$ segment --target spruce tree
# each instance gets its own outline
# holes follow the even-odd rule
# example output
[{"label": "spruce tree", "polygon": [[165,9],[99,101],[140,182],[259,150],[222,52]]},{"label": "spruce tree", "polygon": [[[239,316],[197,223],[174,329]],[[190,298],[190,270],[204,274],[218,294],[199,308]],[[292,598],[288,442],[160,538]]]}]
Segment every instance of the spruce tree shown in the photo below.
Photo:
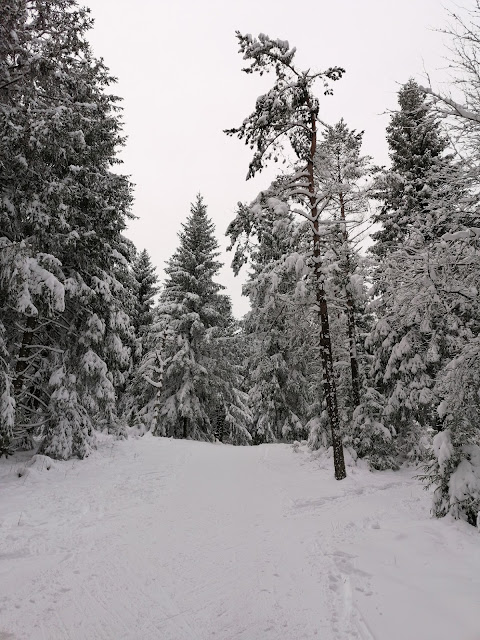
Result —
[{"label": "spruce tree", "polygon": [[145,357],[141,367],[150,362],[157,381],[152,385],[153,376],[144,373],[147,401],[140,413],[154,434],[185,438],[213,440],[216,434],[226,441],[242,444],[249,442],[251,438],[247,427],[250,419],[245,395],[241,389],[240,366],[235,361],[235,331],[229,298],[222,291],[224,287],[214,280],[220,270],[218,243],[214,235],[214,225],[208,217],[206,207],[200,194],[191,208],[191,212],[179,235],[180,241],[179,247],[168,262],[165,270],[167,275],[161,294],[151,338],[151,347]]},{"label": "spruce tree", "polygon": [[433,513],[437,516],[451,515],[477,525],[480,508],[480,430],[478,422],[480,407],[479,387],[480,380],[480,307],[478,296],[480,285],[480,227],[446,234],[436,247],[430,261],[434,266],[433,272],[437,294],[442,301],[444,314],[450,328],[444,365],[437,375],[434,391],[438,402],[438,431],[433,438],[430,463],[426,465],[425,479],[434,487]]},{"label": "spruce tree", "polygon": [[[368,340],[368,345],[374,357],[373,370],[376,390],[384,399],[383,425],[391,435],[393,456],[424,457],[429,451],[425,444],[428,431],[439,426],[437,407],[440,401],[435,381],[455,350],[462,321],[455,320],[440,287],[442,269],[439,265],[439,244],[444,233],[453,224],[458,224],[462,215],[458,203],[470,188],[464,165],[445,152],[446,142],[438,121],[422,91],[415,82],[409,81],[399,92],[400,111],[393,115],[388,130],[388,140],[391,150],[392,168],[383,174],[380,183],[383,205],[376,218],[384,227],[374,235],[375,243],[371,250],[378,260],[374,273],[375,311],[378,319]],[[473,218],[466,215],[463,222],[471,225]]]},{"label": "spruce tree", "polygon": [[148,253],[144,248],[136,257],[131,268],[138,287],[136,293],[137,312],[132,323],[138,336],[142,327],[148,326],[153,321],[153,312],[154,296],[158,293],[159,287],[157,286],[158,278],[155,272],[156,270],[152,263]]},{"label": "spruce tree", "polygon": [[125,286],[132,246],[123,237],[131,199],[131,187],[127,178],[112,171],[118,146],[123,145],[117,98],[107,92],[113,81],[102,61],[94,59],[85,36],[92,23],[87,10],[79,8],[74,0],[37,0],[4,5],[0,9],[3,47],[0,52],[0,141],[3,161],[0,206],[1,236],[0,320],[4,326],[9,346],[6,371],[10,398],[5,405],[15,409],[14,425],[8,429],[14,447],[31,445],[33,435],[42,434],[42,451],[55,457],[86,456],[94,442],[93,423],[117,432],[120,428],[116,410],[117,390],[123,386],[131,358],[126,343],[133,337],[128,316],[129,295]]},{"label": "spruce tree", "polygon": [[[440,130],[439,122],[427,104],[425,95],[414,80],[409,80],[398,93],[399,111],[393,114],[387,130],[387,139],[390,149],[391,167],[378,178],[379,196],[383,202],[373,221],[382,224],[381,229],[372,235],[375,244],[369,250],[378,258],[374,273],[374,292],[380,294],[375,303],[375,312],[379,318],[368,340],[369,348],[374,355],[373,376],[377,394],[377,403],[384,402],[383,421],[377,414],[377,420],[369,423],[379,425],[376,437],[371,438],[371,454],[376,460],[376,466],[395,464],[396,442],[399,437],[403,452],[413,456],[420,436],[417,426],[428,427],[434,422],[435,401],[432,394],[438,363],[429,355],[429,346],[417,316],[423,315],[429,331],[425,305],[431,306],[427,316],[438,314],[433,298],[425,296],[414,283],[417,275],[414,261],[406,254],[409,250],[415,255],[440,234],[439,218],[429,207],[430,196],[445,178],[444,170],[450,160],[444,156],[446,141]],[[389,442],[392,453],[382,444],[385,460],[381,463],[377,448],[382,441]],[[362,416],[361,423],[366,424]]]},{"label": "spruce tree", "polygon": [[156,272],[146,248],[139,253],[136,256],[132,266],[132,272],[135,283],[135,309],[132,315],[132,324],[134,328],[137,339],[137,348],[135,352],[135,362],[141,361],[144,351],[144,347],[143,343],[148,332],[153,322],[154,315],[153,311],[154,303],[154,297],[159,292],[158,279]]},{"label": "spruce tree", "polygon": [[444,153],[447,146],[447,140],[440,127],[440,122],[426,100],[426,94],[412,78],[398,92],[399,110],[392,115],[387,130],[387,140],[390,150],[391,166],[378,180],[378,197],[382,203],[378,211],[373,217],[374,222],[381,224],[381,229],[372,234],[374,244],[369,251],[380,257],[387,255],[409,239],[420,233],[423,242],[427,242],[440,235],[440,220],[431,218],[434,214],[429,210],[429,201],[432,193],[443,182],[450,160]]}]

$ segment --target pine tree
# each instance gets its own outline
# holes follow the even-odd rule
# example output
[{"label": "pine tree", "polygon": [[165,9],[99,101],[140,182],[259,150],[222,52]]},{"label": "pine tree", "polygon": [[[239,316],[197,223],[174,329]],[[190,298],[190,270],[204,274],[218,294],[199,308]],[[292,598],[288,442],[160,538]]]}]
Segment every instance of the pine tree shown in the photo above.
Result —
[{"label": "pine tree", "polygon": [[[241,205],[227,231],[235,252],[233,265],[236,274],[247,260],[251,267],[244,293],[249,296],[252,309],[246,320],[245,329],[251,337],[249,361],[251,402],[255,417],[254,437],[259,441],[273,441],[279,437],[296,438],[304,437],[310,425],[315,432],[310,439],[312,449],[331,445],[331,439],[326,432],[329,420],[324,420],[317,365],[320,355],[314,341],[305,341],[315,324],[312,273],[309,263],[310,225],[305,221],[298,224],[298,218],[276,198],[267,199],[266,206],[262,206],[256,201],[250,206]],[[349,433],[352,414],[359,401],[360,391],[359,360],[366,359],[360,343],[367,328],[366,296],[361,273],[361,259],[355,248],[356,230],[367,209],[367,193],[366,176],[369,170],[369,159],[360,155],[361,135],[349,131],[342,120],[336,127],[326,127],[315,156],[315,176],[322,191],[331,195],[321,221],[326,226],[322,234],[321,249],[326,294],[329,301],[332,347],[336,362],[336,377],[340,414],[345,434]],[[269,190],[280,194],[291,178],[286,175],[276,180]],[[357,399],[353,399],[353,379],[356,385]]]},{"label": "pine tree", "polygon": [[[239,444],[248,443],[251,439],[248,429],[250,418],[245,395],[241,389],[239,366],[234,360],[235,332],[229,297],[222,293],[223,287],[214,280],[222,264],[217,260],[219,254],[213,224],[207,215],[207,209],[200,194],[191,208],[191,212],[179,235],[180,245],[167,264],[166,270],[167,277],[162,291],[152,334],[152,346],[144,359],[144,364],[151,359],[154,352],[160,354],[157,360],[157,383],[145,392],[150,398],[141,411],[155,435],[165,435],[184,438],[212,440],[217,432],[221,439]],[[156,420],[152,425],[152,414]]]},{"label": "pine tree", "polygon": [[[330,265],[330,281],[329,285],[331,304],[336,308],[338,316],[342,319],[346,330],[333,332],[337,338],[338,360],[342,361],[349,360],[350,382],[346,400],[350,416],[361,401],[362,375],[360,368],[360,361],[362,357],[358,323],[364,325],[367,315],[365,307],[366,297],[362,271],[363,261],[358,251],[358,243],[361,236],[361,226],[368,211],[369,185],[366,178],[371,174],[370,157],[360,155],[363,134],[349,130],[342,118],[335,126],[327,126],[317,150],[315,166],[318,181],[324,190],[332,192],[332,198],[326,209],[333,221],[329,234],[325,236],[324,247],[325,259]],[[342,345],[346,333],[347,349]]]},{"label": "pine tree", "polygon": [[314,275],[317,311],[320,324],[320,352],[323,365],[323,398],[327,407],[331,431],[334,455],[335,475],[336,479],[343,479],[346,475],[340,429],[328,310],[321,256],[321,231],[320,216],[332,196],[319,191],[314,170],[315,155],[317,146],[317,126],[319,103],[313,93],[313,84],[318,78],[324,82],[324,93],[330,93],[327,81],[340,79],[344,70],[338,67],[314,74],[297,69],[293,61],[295,51],[286,41],[274,40],[263,34],[256,38],[236,32],[241,52],[250,65],[244,69],[247,73],[273,71],[276,77],[273,87],[264,95],[258,98],[254,112],[237,128],[227,130],[226,134],[238,136],[255,151],[249,166],[247,178],[254,176],[270,159],[278,160],[278,153],[286,144],[291,145],[298,159],[298,171],[280,185],[259,195],[256,206],[280,211],[289,206],[288,202],[297,204],[294,210],[310,222],[313,242],[311,261]]}]

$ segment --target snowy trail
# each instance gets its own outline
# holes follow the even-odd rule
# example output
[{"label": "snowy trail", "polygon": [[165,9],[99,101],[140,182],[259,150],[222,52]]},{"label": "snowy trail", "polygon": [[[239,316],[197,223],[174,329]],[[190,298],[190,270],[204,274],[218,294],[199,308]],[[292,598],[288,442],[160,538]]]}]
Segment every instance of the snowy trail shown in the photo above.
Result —
[{"label": "snowy trail", "polygon": [[348,640],[480,640],[480,538],[473,528],[449,520],[433,521],[428,516],[429,498],[409,472],[372,474],[351,468],[349,477],[340,483],[303,452],[295,454],[290,446],[273,445],[245,448],[146,437],[132,442],[106,444],[87,461],[56,463],[48,471],[41,460],[19,479],[20,461],[2,461],[0,469],[0,640]]}]

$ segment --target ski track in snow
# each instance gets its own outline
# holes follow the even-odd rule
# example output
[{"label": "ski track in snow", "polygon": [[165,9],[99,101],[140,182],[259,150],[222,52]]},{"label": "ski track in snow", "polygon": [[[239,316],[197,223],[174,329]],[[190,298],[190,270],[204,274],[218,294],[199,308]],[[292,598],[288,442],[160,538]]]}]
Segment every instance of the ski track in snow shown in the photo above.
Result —
[{"label": "ski track in snow", "polygon": [[336,483],[331,469],[324,469],[303,450],[296,454],[287,444],[244,448],[148,437],[117,443],[103,441],[98,451],[85,461],[55,462],[49,471],[41,458],[21,476],[22,457],[0,462],[0,640],[417,640],[480,640],[480,537],[473,527],[447,519],[436,521],[429,518],[429,497],[410,471],[373,473],[352,467],[346,480]]}]

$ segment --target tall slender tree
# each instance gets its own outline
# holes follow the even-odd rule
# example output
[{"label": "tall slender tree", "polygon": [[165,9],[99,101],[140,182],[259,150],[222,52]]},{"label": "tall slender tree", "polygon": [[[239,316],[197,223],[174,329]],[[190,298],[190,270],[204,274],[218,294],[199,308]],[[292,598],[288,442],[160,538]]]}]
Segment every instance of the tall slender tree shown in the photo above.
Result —
[{"label": "tall slender tree", "polygon": [[272,198],[280,198],[280,209],[287,201],[298,204],[294,210],[311,223],[312,237],[312,254],[311,259],[315,285],[317,310],[320,323],[320,350],[323,367],[323,391],[330,423],[334,455],[335,477],[340,480],[346,476],[340,428],[325,282],[325,277],[322,267],[321,245],[322,227],[319,217],[331,198],[331,194],[320,192],[314,169],[317,146],[319,103],[313,92],[313,86],[316,80],[322,80],[325,94],[330,93],[328,81],[335,81],[342,76],[344,69],[333,67],[323,72],[315,73],[298,69],[294,63],[295,50],[285,41],[272,39],[261,33],[257,39],[237,32],[240,50],[249,66],[244,69],[247,73],[273,71],[275,75],[274,85],[267,93],[258,98],[254,112],[246,118],[240,127],[228,130],[227,134],[236,136],[255,149],[249,168],[247,179],[262,170],[266,162],[278,159],[278,152],[286,144],[292,147],[298,159],[298,169],[290,179],[283,182],[281,191],[265,192],[259,196],[257,206],[268,206],[269,199],[274,211],[278,205],[272,202]]},{"label": "tall slender tree", "polygon": [[362,260],[358,252],[358,244],[361,233],[362,224],[368,211],[369,183],[367,179],[371,173],[370,157],[360,155],[363,134],[349,130],[343,119],[333,126],[327,126],[317,149],[315,168],[318,182],[325,191],[329,190],[333,195],[327,209],[334,223],[331,227],[330,236],[324,244],[332,265],[331,285],[335,306],[343,311],[347,333],[351,383],[350,402],[353,411],[361,402],[361,380],[359,348],[359,332],[357,324],[361,315],[363,323],[366,315],[361,270]]}]

